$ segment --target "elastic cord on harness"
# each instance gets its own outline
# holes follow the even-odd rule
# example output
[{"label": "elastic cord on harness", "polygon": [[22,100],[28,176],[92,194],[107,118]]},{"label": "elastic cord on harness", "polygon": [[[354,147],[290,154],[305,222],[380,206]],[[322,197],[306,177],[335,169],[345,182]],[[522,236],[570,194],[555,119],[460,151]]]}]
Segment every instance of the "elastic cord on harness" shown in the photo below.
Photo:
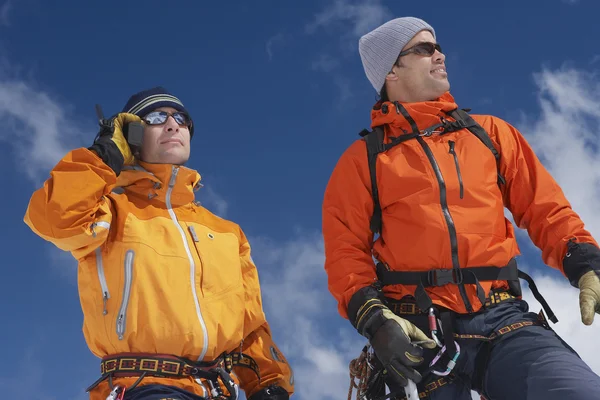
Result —
[{"label": "elastic cord on harness", "polygon": [[527,281],[530,289],[535,298],[542,306],[547,315],[547,318],[554,323],[558,323],[558,320],[546,301],[540,293],[536,285],[531,277],[523,271],[519,270],[518,273],[518,277]]}]

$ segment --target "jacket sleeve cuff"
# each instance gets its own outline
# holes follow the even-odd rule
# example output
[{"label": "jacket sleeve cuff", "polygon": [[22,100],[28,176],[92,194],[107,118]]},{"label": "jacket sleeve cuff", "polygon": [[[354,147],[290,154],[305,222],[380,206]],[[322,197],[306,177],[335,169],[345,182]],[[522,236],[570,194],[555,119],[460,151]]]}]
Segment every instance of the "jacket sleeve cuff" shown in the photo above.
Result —
[{"label": "jacket sleeve cuff", "polygon": [[564,273],[573,287],[578,288],[579,279],[586,273],[593,270],[600,274],[600,249],[596,246],[590,243],[578,243],[572,240],[567,243],[568,249],[563,261],[563,267]]},{"label": "jacket sleeve cuff", "polygon": [[281,387],[277,385],[271,385],[257,392],[250,396],[248,400],[289,400],[289,394],[286,390]]},{"label": "jacket sleeve cuff", "polygon": [[360,334],[369,340],[377,330],[387,320],[383,315],[383,310],[387,309],[381,299],[380,292],[372,286],[367,286],[358,290],[351,298],[348,305],[348,316],[350,321]]},{"label": "jacket sleeve cuff", "polygon": [[88,150],[93,151],[102,159],[104,163],[110,167],[115,173],[118,177],[123,167],[124,163],[124,158],[122,154],[116,144],[108,137],[100,137],[90,148],[89,146]]}]

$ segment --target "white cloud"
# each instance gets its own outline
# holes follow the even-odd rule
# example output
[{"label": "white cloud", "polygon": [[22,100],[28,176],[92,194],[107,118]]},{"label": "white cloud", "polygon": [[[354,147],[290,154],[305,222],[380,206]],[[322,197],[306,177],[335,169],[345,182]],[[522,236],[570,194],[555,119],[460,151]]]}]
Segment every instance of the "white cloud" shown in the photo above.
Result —
[{"label": "white cloud", "polygon": [[279,33],[267,39],[266,47],[266,51],[270,62],[273,58],[273,47],[278,44],[283,44],[285,40],[285,37],[283,33]]},{"label": "white cloud", "polygon": [[[574,348],[585,362],[598,374],[600,374],[600,343],[597,339],[597,333],[600,322],[600,315],[596,315],[593,326],[585,326],[581,321],[579,306],[579,290],[573,287],[565,280],[557,280],[541,273],[534,273],[532,277],[535,281],[538,288],[560,321],[556,324],[550,324],[554,330]],[[542,307],[534,298],[529,289],[524,289],[524,299],[530,304],[530,311],[537,313]]]},{"label": "white cloud", "polygon": [[271,324],[275,329],[275,339],[290,362],[295,373],[296,395],[299,399],[338,399],[346,397],[349,386],[348,365],[351,359],[357,357],[365,343],[364,339],[358,335],[348,322],[337,315],[337,305],[327,289],[327,277],[323,268],[324,259],[322,242],[320,234],[313,234],[283,243],[266,238],[249,239],[253,249],[254,258],[257,262],[260,276],[265,310]]},{"label": "white cloud", "polygon": [[600,133],[600,82],[593,73],[570,68],[553,71],[543,70],[533,76],[539,89],[538,98],[541,113],[534,117],[525,117],[517,126],[524,135],[544,164],[563,189],[573,208],[581,217],[592,234],[600,239],[600,157],[598,153]]},{"label": "white cloud", "polygon": [[[45,392],[43,383],[44,367],[39,359],[39,350],[34,346],[30,344],[27,348],[23,349],[22,358],[15,364],[11,375],[0,377],[0,390],[5,398],[26,398],[44,400],[53,400],[56,398]],[[27,381],[27,384],[22,384]]]},{"label": "white cloud", "polygon": [[50,260],[50,264],[54,271],[66,281],[70,284],[76,287],[77,285],[77,274],[78,262],[69,252],[63,251],[57,248],[52,244],[48,242],[44,242],[40,245],[44,246]]},{"label": "white cloud", "polygon": [[310,66],[312,70],[326,73],[333,85],[337,90],[337,96],[334,101],[338,109],[345,108],[347,101],[353,97],[350,80],[340,68],[347,58],[355,56],[358,46],[357,38],[385,22],[391,14],[388,8],[379,0],[367,0],[363,1],[351,0],[335,0],[327,2],[327,6],[314,15],[313,19],[305,26],[305,32],[310,35],[314,35],[319,31],[323,31],[335,38],[326,42],[337,45],[321,53],[317,59],[313,60]]},{"label": "white cloud", "polygon": [[383,23],[390,13],[389,9],[379,0],[367,0],[363,1],[343,0],[333,0],[327,7],[315,15],[313,21],[307,25],[305,29],[307,33],[311,34],[316,32],[319,28],[327,28],[337,23],[342,22],[350,24],[350,32],[355,37],[361,36],[368,31]]},{"label": "white cloud", "polygon": [[[8,373],[0,377],[0,391],[3,399],[20,399],[53,400],[65,399],[76,400],[83,400],[89,398],[84,391],[78,388],[77,385],[72,385],[73,380],[63,379],[67,387],[74,386],[77,388],[70,387],[62,392],[68,392],[68,395],[59,397],[52,392],[52,383],[57,383],[56,379],[58,375],[48,369],[43,361],[44,351],[47,347],[56,345],[47,340],[47,332],[42,332],[42,328],[38,328],[31,337],[31,340],[25,344],[18,358],[12,362],[10,368],[5,369]],[[80,378],[80,376],[74,377],[69,378],[74,379]]]},{"label": "white cloud", "polygon": [[318,59],[314,60],[311,64],[311,69],[317,71],[330,72],[340,67],[340,61],[328,54],[321,54]]},{"label": "white cloud", "polygon": [[216,215],[222,218],[226,218],[228,207],[228,202],[211,187],[207,184],[198,191],[196,195],[196,200],[199,200],[202,206],[207,208]]},{"label": "white cloud", "polygon": [[[0,140],[13,147],[19,168],[24,170],[28,178],[38,185],[47,177],[47,173],[68,150],[82,143],[82,135],[77,127],[76,121],[68,114],[67,109],[57,98],[46,92],[35,88],[31,83],[10,78],[0,80],[0,124],[4,127],[0,132]],[[93,140],[93,134],[89,141]]]},{"label": "white cloud", "polygon": [[6,27],[10,26],[9,13],[11,11],[12,7],[12,0],[6,0],[0,7],[0,27],[4,26]]}]

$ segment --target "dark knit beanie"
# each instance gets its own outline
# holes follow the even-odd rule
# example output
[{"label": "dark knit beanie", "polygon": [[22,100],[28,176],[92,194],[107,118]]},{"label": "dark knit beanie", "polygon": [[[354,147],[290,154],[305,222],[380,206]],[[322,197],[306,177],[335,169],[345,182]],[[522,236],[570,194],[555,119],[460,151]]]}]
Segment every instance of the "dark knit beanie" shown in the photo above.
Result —
[{"label": "dark knit beanie", "polygon": [[[141,91],[131,96],[123,108],[122,112],[127,113],[134,114],[142,118],[152,111],[160,107],[171,107],[179,111],[186,113],[192,122],[191,116],[181,101],[176,97],[168,92],[165,88],[159,86],[153,88]],[[191,138],[193,136],[194,126],[193,122],[189,129]]]}]

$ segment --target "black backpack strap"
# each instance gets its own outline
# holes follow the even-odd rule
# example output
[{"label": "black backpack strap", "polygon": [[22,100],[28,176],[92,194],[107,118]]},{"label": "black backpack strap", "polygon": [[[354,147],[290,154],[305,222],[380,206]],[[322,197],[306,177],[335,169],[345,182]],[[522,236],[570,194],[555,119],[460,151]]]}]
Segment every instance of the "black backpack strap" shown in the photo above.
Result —
[{"label": "black backpack strap", "polygon": [[370,223],[370,228],[374,235],[375,234],[381,233],[382,220],[382,212],[379,197],[376,173],[377,157],[379,153],[385,151],[384,140],[384,130],[382,126],[377,126],[371,131],[362,130],[361,134],[364,138],[367,147],[368,161],[371,184],[371,188],[374,208]]},{"label": "black backpack strap", "polygon": [[[499,165],[500,159],[500,154],[494,145],[489,135],[484,128],[473,119],[465,110],[460,109],[456,109],[449,112],[449,115],[453,117],[456,121],[463,121],[466,128],[472,133],[491,151],[495,158]],[[499,184],[504,184],[506,183],[505,179],[500,172],[498,167],[498,180]]]}]

